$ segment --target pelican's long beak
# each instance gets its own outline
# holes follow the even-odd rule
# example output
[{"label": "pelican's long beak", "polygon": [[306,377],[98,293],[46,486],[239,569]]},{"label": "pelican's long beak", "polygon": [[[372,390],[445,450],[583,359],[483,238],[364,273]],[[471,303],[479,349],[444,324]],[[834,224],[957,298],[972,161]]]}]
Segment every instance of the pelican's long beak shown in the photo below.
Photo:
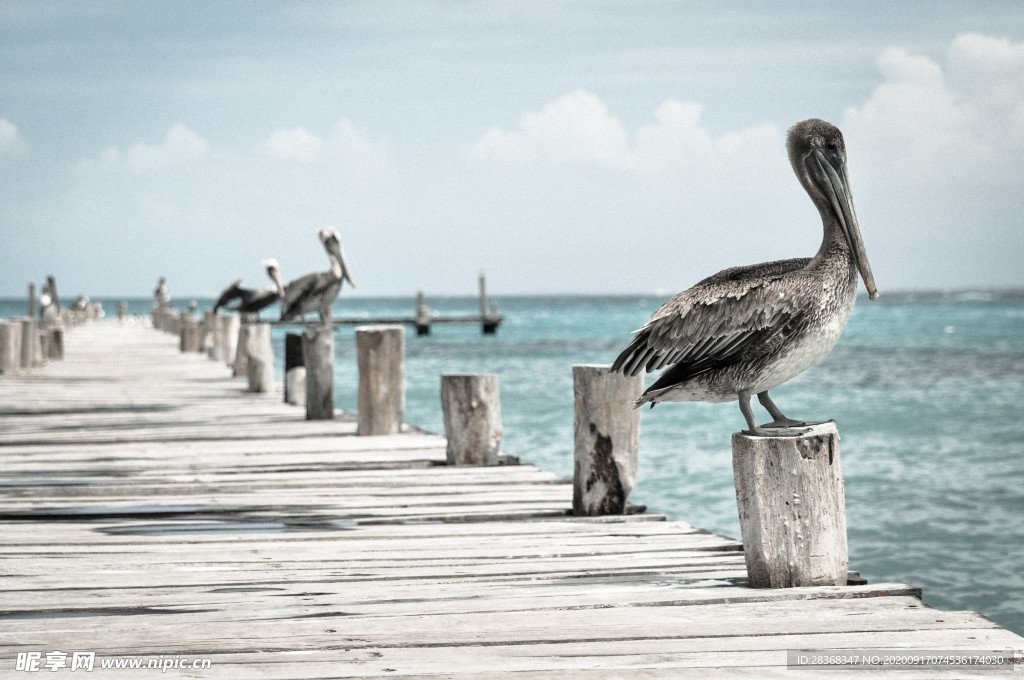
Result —
[{"label": "pelican's long beak", "polygon": [[351,277],[344,252],[337,238],[331,238],[328,243],[330,250],[340,267],[341,272],[340,277],[344,283],[346,280],[351,287],[355,287]]},{"label": "pelican's long beak", "polygon": [[845,162],[836,154],[815,148],[807,158],[806,165],[810,175],[823,195],[828,199],[844,231],[853,252],[854,258],[871,300],[877,299],[878,293],[866,253],[850,190]]}]

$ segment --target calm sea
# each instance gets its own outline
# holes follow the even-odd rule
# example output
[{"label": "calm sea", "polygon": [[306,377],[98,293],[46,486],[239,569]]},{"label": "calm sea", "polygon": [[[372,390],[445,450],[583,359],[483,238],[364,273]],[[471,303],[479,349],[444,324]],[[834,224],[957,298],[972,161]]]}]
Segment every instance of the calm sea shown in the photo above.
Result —
[{"label": "calm sea", "polygon": [[[792,418],[835,419],[841,432],[851,566],[873,582],[896,581],[922,586],[926,602],[945,609],[975,609],[1020,634],[1024,628],[1024,293],[889,294],[873,304],[861,299],[837,348],[818,366],[772,392],[777,403]],[[438,326],[428,338],[407,334],[407,421],[432,431],[442,432],[438,380],[442,372],[493,372],[500,378],[506,452],[569,478],[572,473],[572,364],[610,362],[663,297],[497,297],[505,320],[496,336],[482,336],[478,327]],[[745,425],[735,402],[730,404],[665,404],[642,413],[640,473],[630,501],[728,536],[739,536],[731,468],[730,434]],[[356,375],[353,330],[347,326],[338,330],[335,393],[338,408],[356,410]],[[336,316],[412,315],[412,299],[342,299],[336,305]],[[473,314],[478,308],[474,298],[434,298],[427,303],[440,314]],[[0,301],[0,316],[23,313],[23,302]],[[132,313],[147,313],[149,300],[133,300]],[[284,330],[274,330],[279,360]],[[116,300],[103,300],[109,315],[116,311]]]}]

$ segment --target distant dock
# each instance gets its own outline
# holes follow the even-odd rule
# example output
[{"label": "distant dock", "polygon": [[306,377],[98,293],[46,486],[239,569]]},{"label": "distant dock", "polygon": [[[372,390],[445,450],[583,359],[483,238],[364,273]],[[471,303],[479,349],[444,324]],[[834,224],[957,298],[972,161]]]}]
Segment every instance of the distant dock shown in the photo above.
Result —
[{"label": "distant dock", "polygon": [[[416,297],[415,314],[411,316],[370,316],[333,318],[332,323],[336,326],[359,326],[389,324],[413,327],[419,336],[429,335],[434,325],[476,325],[480,327],[483,334],[495,334],[503,319],[496,305],[490,304],[488,300],[485,275],[481,273],[479,277],[479,315],[444,315],[435,313],[427,306],[424,293],[419,290]],[[298,322],[270,322],[275,326],[287,326],[302,325]]]},{"label": "distant dock", "polygon": [[[269,393],[249,393],[221,359],[181,349],[178,336],[155,332],[144,319],[90,322],[67,331],[64,358],[28,372],[0,375],[0,585],[0,676],[92,669],[87,678],[143,677],[117,668],[162,669],[161,677],[290,679],[335,677],[495,679],[612,678],[996,678],[1019,671],[1024,639],[974,612],[937,610],[922,603],[918,587],[895,583],[767,589],[749,588],[741,543],[656,514],[573,517],[571,484],[529,464],[463,468],[446,464],[446,439],[405,425],[396,435],[357,436],[357,417],[340,411],[333,420],[306,420],[301,409],[283,403],[279,381]],[[874,666],[866,651],[908,663],[926,651],[948,659],[984,653],[987,665],[911,668]],[[837,658],[861,658],[856,673],[845,672]],[[833,660],[801,675],[813,658]]]}]

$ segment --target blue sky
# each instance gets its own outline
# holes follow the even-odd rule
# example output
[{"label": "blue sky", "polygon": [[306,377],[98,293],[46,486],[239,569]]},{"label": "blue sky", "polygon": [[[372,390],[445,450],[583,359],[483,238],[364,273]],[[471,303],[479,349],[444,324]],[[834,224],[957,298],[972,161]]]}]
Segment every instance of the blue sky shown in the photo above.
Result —
[{"label": "blue sky", "polygon": [[1018,2],[104,2],[33,2],[0,2],[0,220],[0,296],[22,296],[28,283],[55,274],[65,295],[148,295],[162,274],[175,297],[215,294],[235,277],[262,287],[262,258],[280,259],[285,280],[327,266],[315,232],[328,223],[339,229],[359,295],[473,294],[477,271],[486,270],[493,294],[675,292],[726,266],[812,254],[820,241],[820,221],[787,165],[784,131],[803,117],[824,117],[844,129],[858,214],[880,291],[1024,286],[1024,5]]}]

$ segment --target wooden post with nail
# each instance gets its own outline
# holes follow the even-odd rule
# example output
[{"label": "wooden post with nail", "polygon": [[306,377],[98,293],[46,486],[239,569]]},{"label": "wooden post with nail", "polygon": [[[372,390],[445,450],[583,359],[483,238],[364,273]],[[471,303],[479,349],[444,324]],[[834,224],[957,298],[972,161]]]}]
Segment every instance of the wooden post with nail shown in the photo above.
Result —
[{"label": "wooden post with nail", "polygon": [[846,585],[848,575],[848,553],[846,529],[844,485],[839,456],[839,436],[833,422],[811,426],[807,433],[793,437],[767,437],[738,433],[732,435],[733,462],[740,526],[749,581],[752,587],[765,588],[835,585]]}]

